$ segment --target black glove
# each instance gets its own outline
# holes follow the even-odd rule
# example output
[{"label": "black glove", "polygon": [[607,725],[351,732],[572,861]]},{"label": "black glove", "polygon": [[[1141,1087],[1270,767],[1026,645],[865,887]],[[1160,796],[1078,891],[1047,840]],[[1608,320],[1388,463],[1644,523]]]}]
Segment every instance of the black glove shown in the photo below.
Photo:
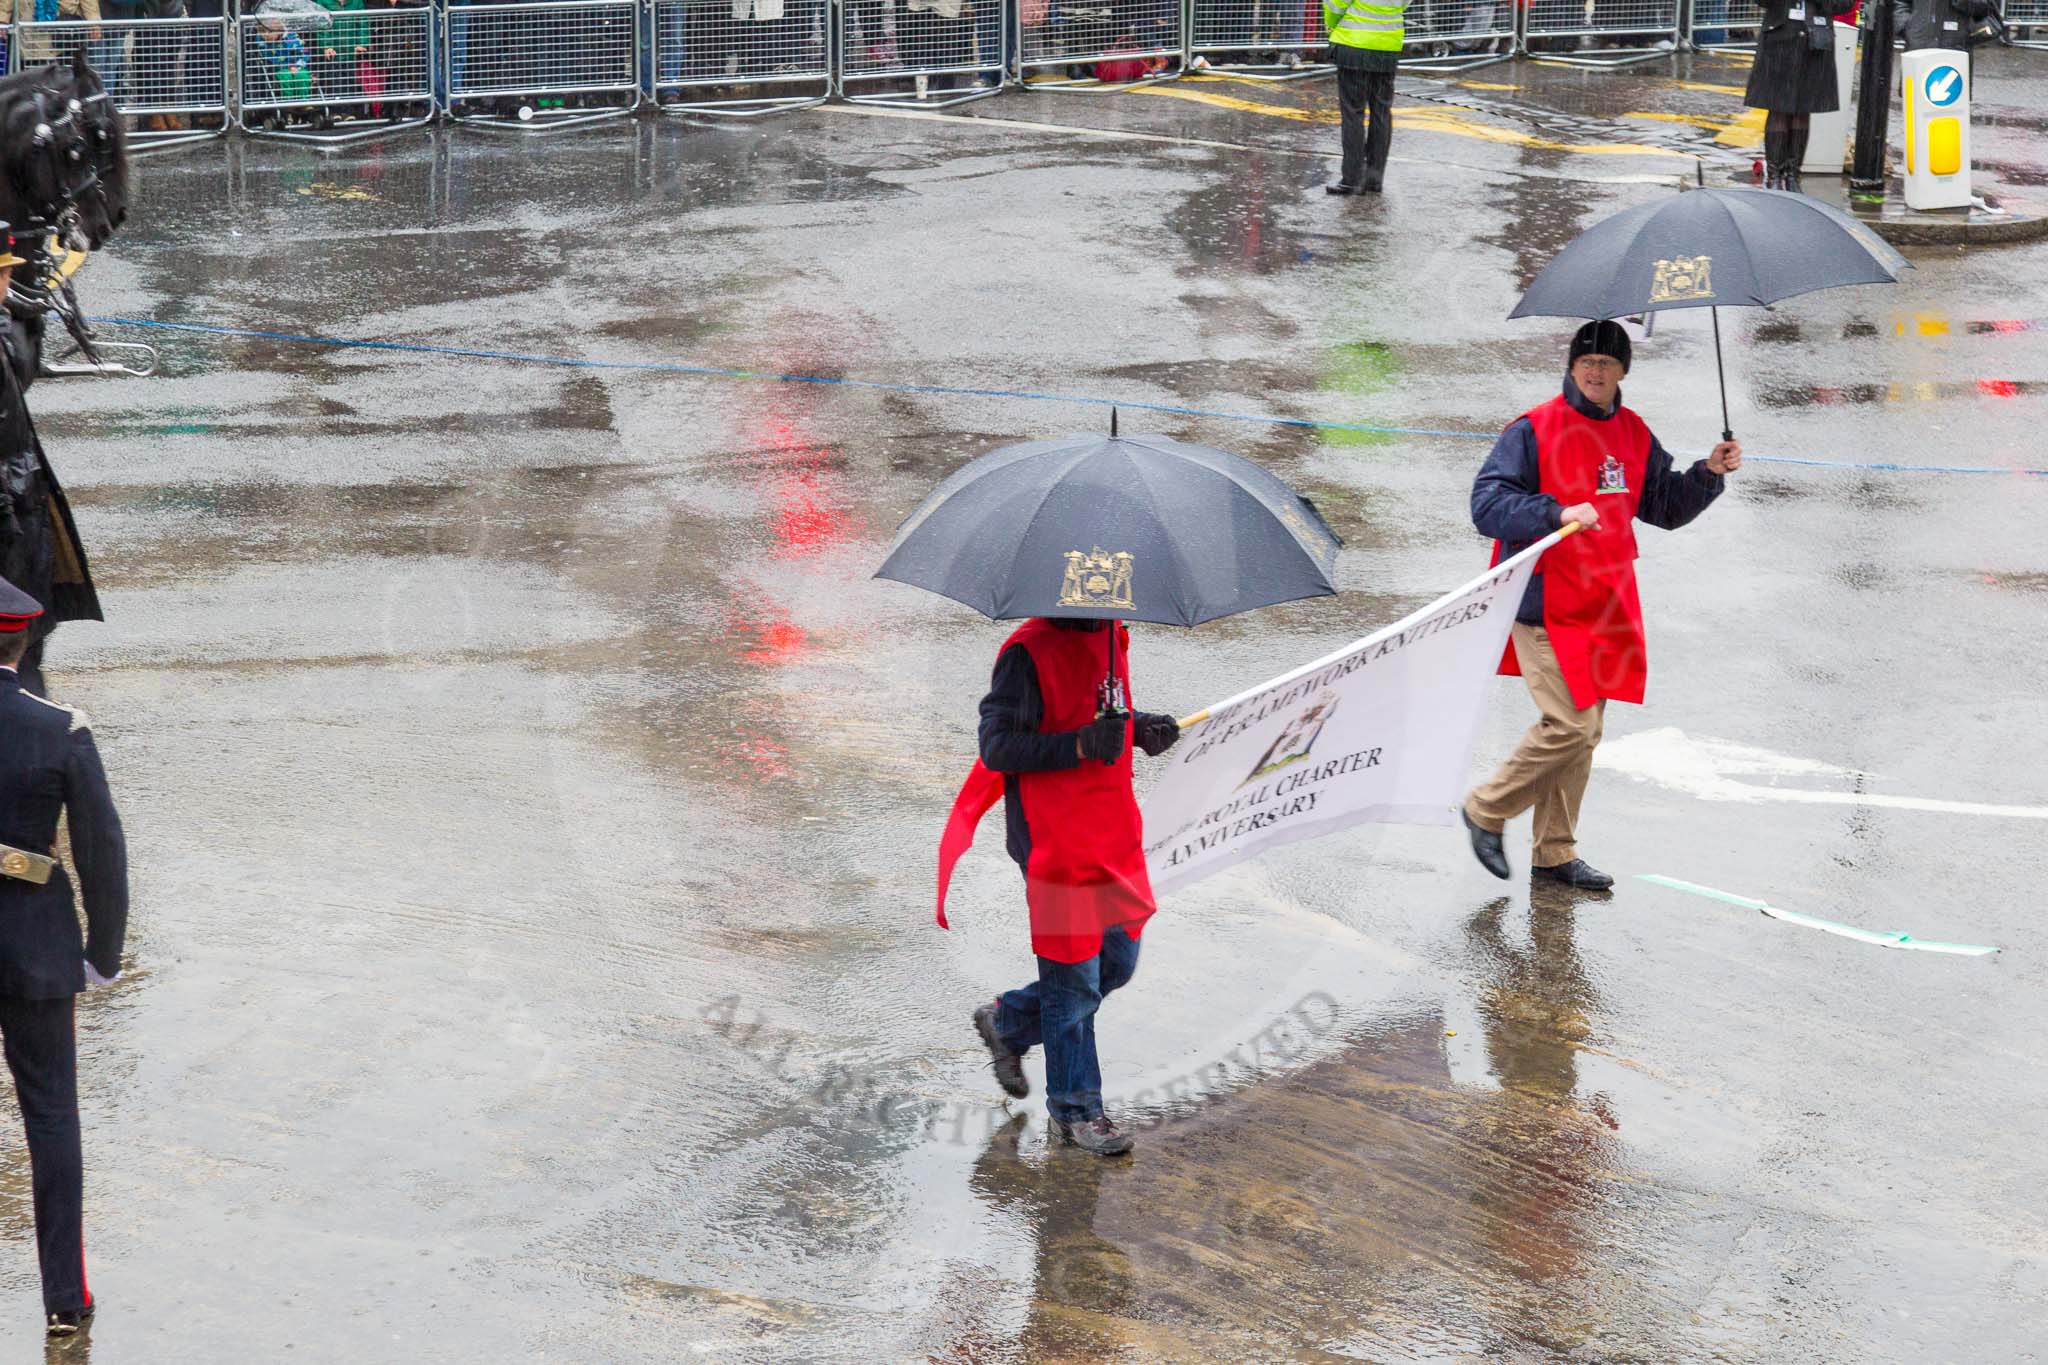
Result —
[{"label": "black glove", "polygon": [[1151,714],[1141,714],[1136,718],[1135,731],[1135,740],[1148,756],[1156,757],[1172,747],[1179,737],[1180,729],[1176,720],[1170,716]]},{"label": "black glove", "polygon": [[1113,762],[1123,754],[1126,735],[1127,716],[1104,716],[1078,731],[1080,749],[1084,758],[1096,759],[1106,763]]}]

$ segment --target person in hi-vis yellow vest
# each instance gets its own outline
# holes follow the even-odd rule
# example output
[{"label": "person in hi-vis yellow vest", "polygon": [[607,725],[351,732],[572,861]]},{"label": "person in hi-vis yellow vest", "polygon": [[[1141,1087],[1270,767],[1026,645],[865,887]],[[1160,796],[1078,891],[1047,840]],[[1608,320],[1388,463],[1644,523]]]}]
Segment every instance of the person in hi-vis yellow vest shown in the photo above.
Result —
[{"label": "person in hi-vis yellow vest", "polygon": [[[1330,194],[1380,193],[1392,135],[1391,109],[1395,74],[1404,41],[1404,0],[1324,0],[1323,13],[1334,62],[1338,70],[1341,120],[1342,164],[1339,179],[1325,186]],[[1365,124],[1368,105],[1371,125]]]}]

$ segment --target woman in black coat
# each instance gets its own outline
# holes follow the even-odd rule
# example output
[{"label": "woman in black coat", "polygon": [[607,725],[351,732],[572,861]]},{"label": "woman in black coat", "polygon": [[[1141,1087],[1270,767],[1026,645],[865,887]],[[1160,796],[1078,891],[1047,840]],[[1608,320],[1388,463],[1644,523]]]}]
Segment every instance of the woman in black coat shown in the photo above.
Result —
[{"label": "woman in black coat", "polygon": [[1745,105],[1768,111],[1765,127],[1766,188],[1801,192],[1799,169],[1806,151],[1812,114],[1839,110],[1831,19],[1854,12],[1854,0],[1762,0],[1762,23],[1754,61],[1747,84]]}]

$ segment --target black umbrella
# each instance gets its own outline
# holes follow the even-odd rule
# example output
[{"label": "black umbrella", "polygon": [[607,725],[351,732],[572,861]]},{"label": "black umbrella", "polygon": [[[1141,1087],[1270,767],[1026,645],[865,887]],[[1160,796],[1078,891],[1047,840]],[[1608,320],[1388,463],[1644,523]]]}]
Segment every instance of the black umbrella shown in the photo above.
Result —
[{"label": "black umbrella", "polygon": [[1807,292],[1856,284],[1892,283],[1910,263],[1863,224],[1842,211],[1795,192],[1702,188],[1627,210],[1599,222],[1568,244],[1541,272],[1509,317],[1538,315],[1606,319],[1669,309],[1707,307],[1713,310],[1717,370],[1721,375],[1724,439],[1731,439],[1718,322],[1718,305],[1762,306]]},{"label": "black umbrella", "polygon": [[1112,436],[1060,437],[1005,447],[968,463],[937,487],[904,523],[877,575],[946,595],[996,620],[1048,616],[1144,621],[1187,626],[1258,607],[1336,592],[1331,579],[1340,542],[1311,503],[1259,466],[1235,455],[1154,435]]}]

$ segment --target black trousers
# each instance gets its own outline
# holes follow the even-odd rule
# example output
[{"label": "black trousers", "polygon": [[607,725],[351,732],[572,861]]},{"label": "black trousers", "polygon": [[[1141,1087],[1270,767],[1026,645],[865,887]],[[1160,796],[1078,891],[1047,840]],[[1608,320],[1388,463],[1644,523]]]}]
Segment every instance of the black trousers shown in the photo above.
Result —
[{"label": "black trousers", "polygon": [[[1379,186],[1383,179],[1392,136],[1391,106],[1394,92],[1394,72],[1371,72],[1340,65],[1338,69],[1341,122],[1342,167],[1340,177],[1342,184]],[[1368,106],[1370,110],[1370,128],[1365,122]]]},{"label": "black trousers", "polygon": [[82,1229],[82,1153],[78,1106],[73,997],[30,999],[0,996],[0,1035],[22,1113],[32,1169],[32,1193],[45,1313],[79,1311],[92,1302],[86,1281]]}]

